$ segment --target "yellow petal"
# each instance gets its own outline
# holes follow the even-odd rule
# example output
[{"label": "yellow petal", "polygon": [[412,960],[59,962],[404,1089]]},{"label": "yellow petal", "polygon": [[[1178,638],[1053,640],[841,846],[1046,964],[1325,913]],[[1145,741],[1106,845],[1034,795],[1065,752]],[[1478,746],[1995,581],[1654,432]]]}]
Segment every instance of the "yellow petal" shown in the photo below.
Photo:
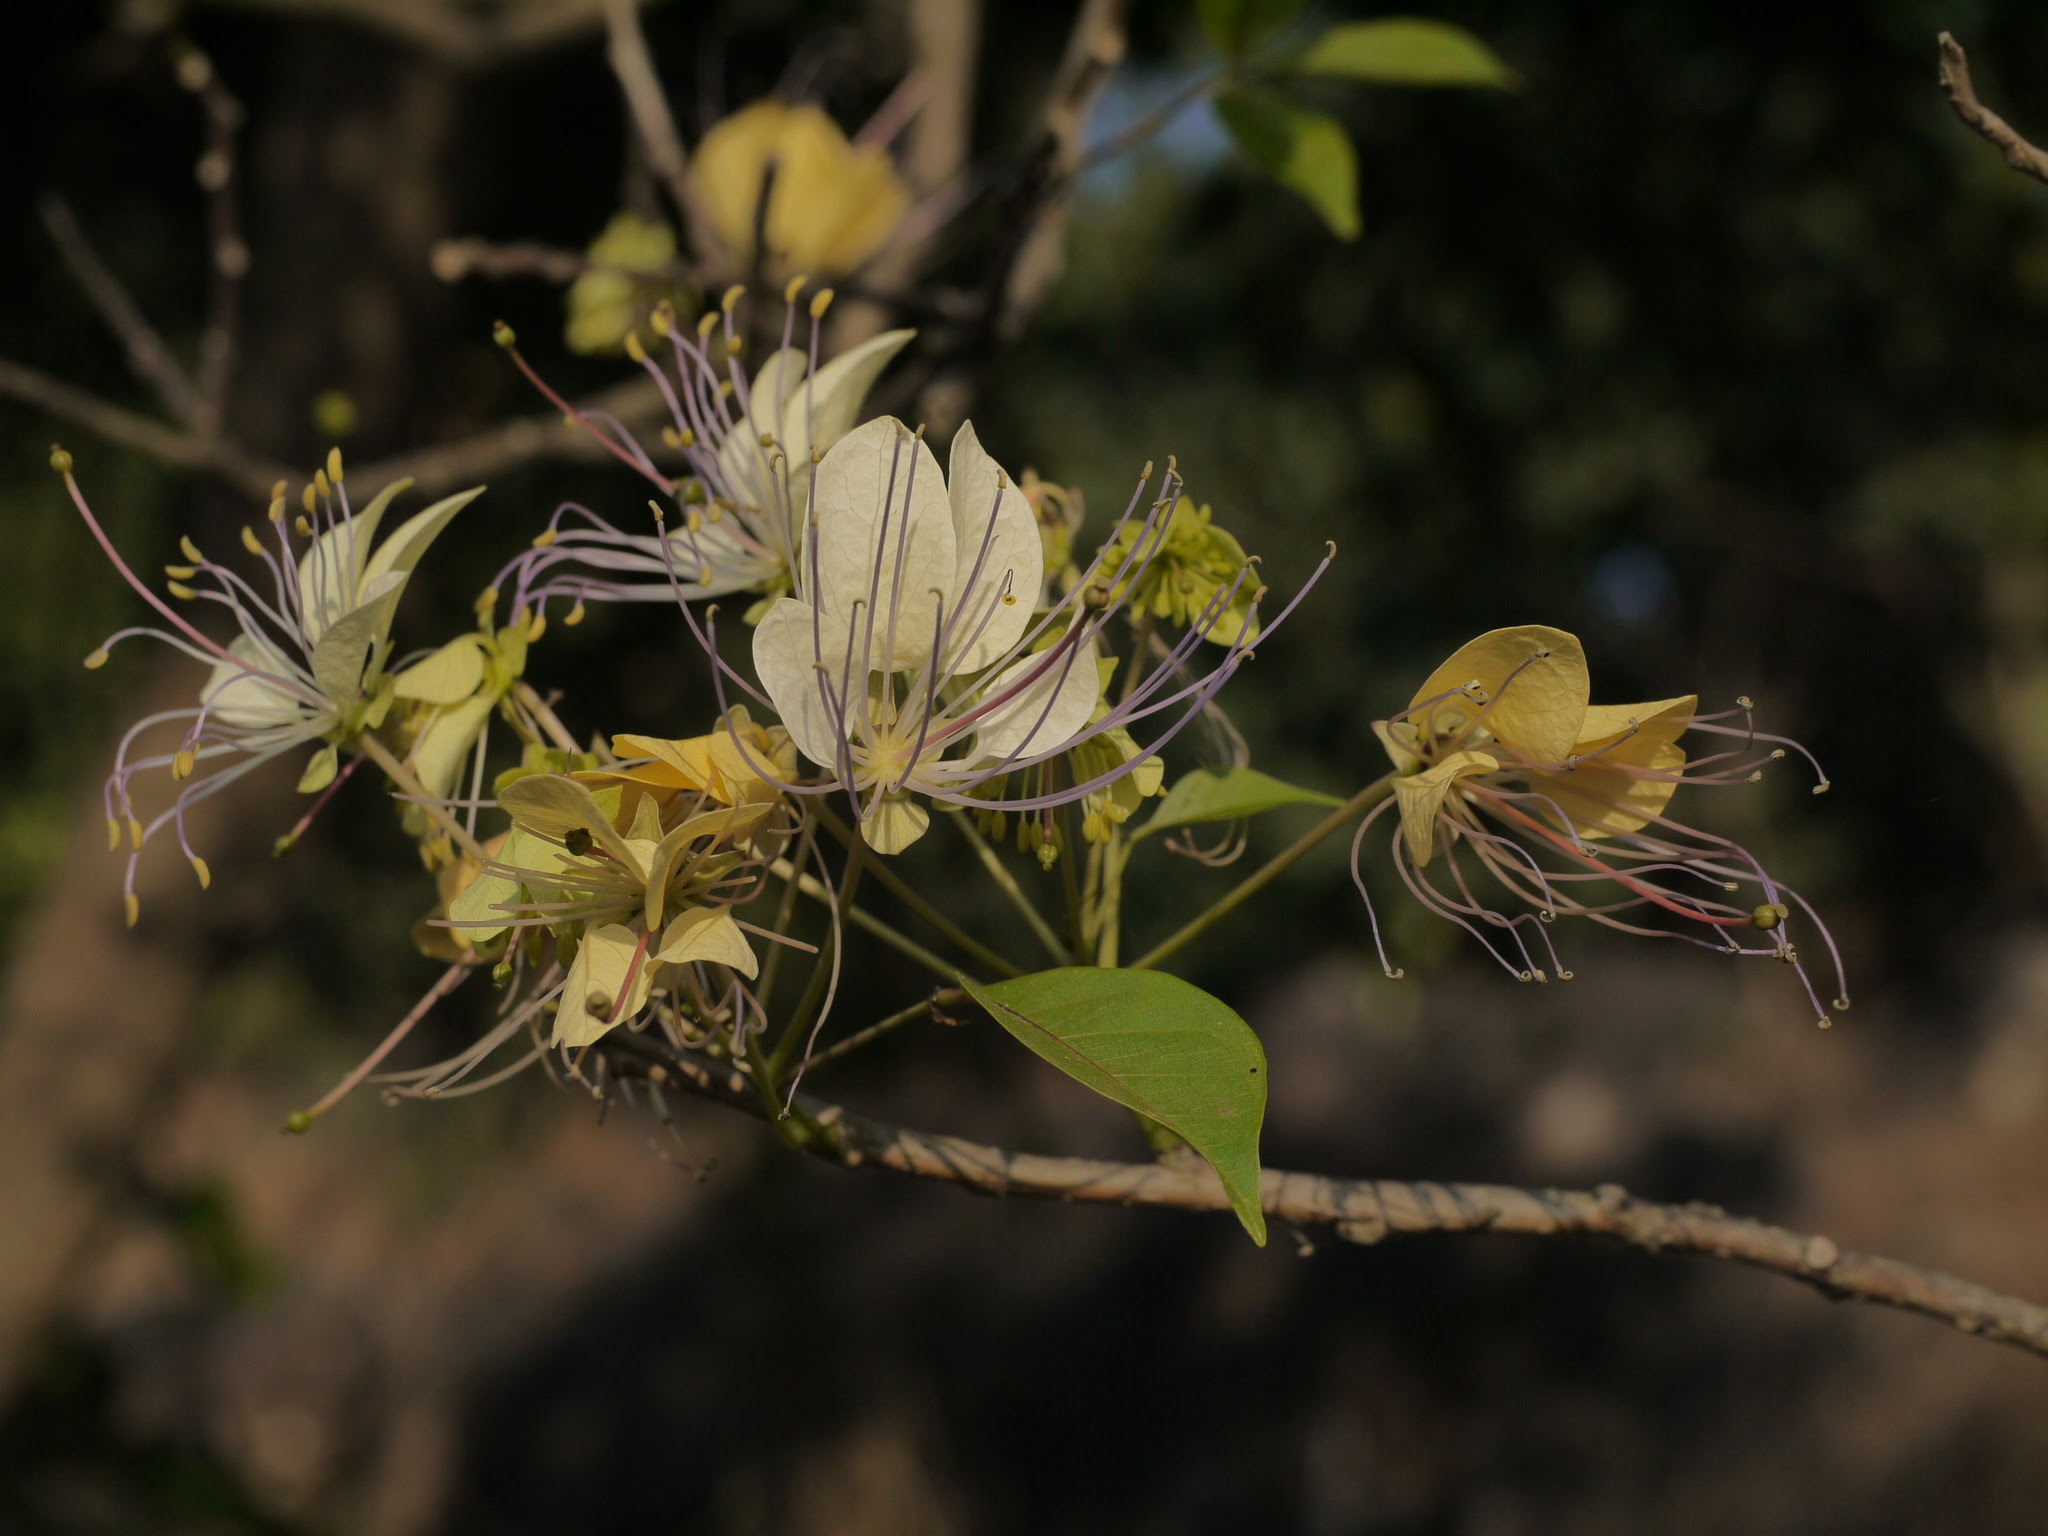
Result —
[{"label": "yellow petal", "polygon": [[757,975],[757,960],[737,923],[723,908],[689,908],[676,917],[663,932],[656,959],[663,963],[684,963],[694,961],[709,961],[725,965],[749,977]]},{"label": "yellow petal", "polygon": [[1686,753],[1676,743],[1696,709],[1696,696],[1688,696],[1627,706],[1597,706],[1587,711],[1585,738],[1572,749],[1579,764],[1569,772],[1528,775],[1530,788],[1553,802],[1548,809],[1554,822],[1561,815],[1580,836],[1596,838],[1635,831],[1660,814],[1677,787],[1677,774],[1686,762]]},{"label": "yellow petal", "polygon": [[444,706],[456,704],[470,697],[484,680],[485,660],[477,636],[467,635],[451,641],[424,659],[400,671],[393,679],[396,697]]},{"label": "yellow petal", "polygon": [[[1561,763],[1579,739],[1591,688],[1583,650],[1576,636],[1547,626],[1530,625],[1493,630],[1464,645],[1434,672],[1414,696],[1406,716],[1432,737],[1454,736],[1483,713],[1482,727],[1495,739],[1534,763]],[[1452,693],[1475,682],[1483,700]],[[1424,711],[1416,706],[1446,692],[1453,695]]]},{"label": "yellow petal", "polygon": [[875,809],[861,823],[862,835],[869,847],[877,853],[896,854],[919,839],[929,826],[929,813],[907,795],[884,795]]},{"label": "yellow petal", "polygon": [[1497,770],[1500,765],[1494,757],[1483,752],[1461,750],[1423,773],[1396,779],[1394,785],[1405,840],[1414,863],[1419,867],[1426,865],[1433,855],[1435,822],[1438,813],[1454,782],[1460,777]]},{"label": "yellow petal", "polygon": [[[635,868],[631,850],[616,831],[603,803],[584,786],[565,775],[538,772],[516,780],[499,792],[499,801],[518,826],[559,842],[575,829],[584,830],[613,857]],[[616,790],[606,797],[616,801]]]},{"label": "yellow petal", "polygon": [[1422,765],[1423,760],[1416,750],[1420,734],[1415,724],[1405,720],[1392,721],[1374,721],[1373,729],[1393,764],[1397,773],[1403,775],[1413,775]]},{"label": "yellow petal", "polygon": [[550,1045],[577,1048],[594,1043],[619,1021],[632,1017],[645,1002],[651,985],[651,968],[644,958],[635,977],[631,995],[621,1008],[617,1002],[641,939],[637,931],[611,923],[591,929],[584,936],[562,992]]}]

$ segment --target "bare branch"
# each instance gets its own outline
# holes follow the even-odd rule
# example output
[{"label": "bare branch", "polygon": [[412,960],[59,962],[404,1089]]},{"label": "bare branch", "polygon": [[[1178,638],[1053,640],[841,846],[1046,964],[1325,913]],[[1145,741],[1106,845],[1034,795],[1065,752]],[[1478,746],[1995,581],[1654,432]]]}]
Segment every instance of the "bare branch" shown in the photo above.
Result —
[{"label": "bare branch", "polygon": [[113,404],[24,365],[0,358],[0,394],[77,422],[110,441],[141,451],[176,467],[212,472],[252,497],[267,499],[273,482],[289,473],[285,466],[250,456],[229,440],[202,438]]},{"label": "bare branch", "polygon": [[1972,86],[1966,54],[1950,33],[1944,31],[1938,35],[1940,84],[1960,119],[2001,151],[2009,167],[2048,183],[2048,155],[2019,135],[2006,121],[1979,102]]},{"label": "bare branch", "polygon": [[201,337],[198,379],[199,410],[190,421],[202,437],[217,437],[224,429],[227,395],[238,351],[241,283],[250,266],[250,253],[242,232],[239,204],[237,150],[246,112],[238,98],[228,91],[205,54],[194,48],[184,52],[175,65],[179,83],[200,98],[206,121],[207,146],[195,168],[195,179],[207,196],[210,285],[207,320]]},{"label": "bare branch", "polygon": [[[1639,1200],[1612,1184],[1593,1191],[1535,1190],[1503,1185],[1344,1179],[1267,1169],[1262,1174],[1262,1205],[1270,1218],[1298,1226],[1326,1226],[1343,1240],[1371,1245],[1392,1234],[1455,1233],[1605,1237],[1652,1253],[1685,1252],[1742,1263],[1806,1283],[1828,1296],[1911,1310],[1973,1335],[2048,1357],[2048,1309],[1940,1272],[1843,1248],[1827,1237],[1801,1233],[1699,1204],[1676,1206]],[[1134,1164],[1021,1153],[890,1124],[798,1093],[793,1109],[819,1128],[804,1150],[848,1167],[872,1166],[1000,1197],[1018,1196],[1194,1211],[1228,1211],[1230,1205],[1213,1170],[1190,1159]],[[602,1043],[616,1072],[682,1088],[760,1116],[761,1104],[742,1070],[671,1049],[652,1035],[616,1031]]]},{"label": "bare branch", "polygon": [[212,4],[264,11],[302,18],[330,18],[382,31],[457,68],[475,70],[563,43],[597,28],[604,0],[518,0],[482,14],[453,0],[209,0]]},{"label": "bare branch", "polygon": [[139,381],[153,388],[173,415],[188,425],[196,424],[202,410],[201,396],[164,342],[93,248],[68,203],[55,193],[43,198],[38,209],[49,236],[72,275],[126,351],[128,365]]},{"label": "bare branch", "polygon": [[664,184],[688,228],[692,247],[701,263],[723,269],[728,257],[689,178],[687,160],[665,93],[653,65],[639,20],[635,0],[603,0],[605,21],[609,37],[608,60],[618,80],[652,170]]}]

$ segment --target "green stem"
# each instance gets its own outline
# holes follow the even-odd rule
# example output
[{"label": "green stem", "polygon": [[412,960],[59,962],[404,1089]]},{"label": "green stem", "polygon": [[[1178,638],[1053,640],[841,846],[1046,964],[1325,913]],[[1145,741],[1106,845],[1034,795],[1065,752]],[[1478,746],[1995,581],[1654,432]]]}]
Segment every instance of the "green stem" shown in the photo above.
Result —
[{"label": "green stem", "polygon": [[373,733],[366,731],[357,739],[362,751],[408,796],[418,803],[424,814],[478,865],[488,862],[488,857],[470,833],[429,795],[415,775]]},{"label": "green stem", "polygon": [[[787,946],[772,943],[757,990],[757,994],[765,1010],[768,1005]],[[809,861],[816,834],[816,820],[806,812],[792,867],[793,871],[801,871]],[[798,881],[787,882],[776,912],[775,932],[787,935],[792,920],[798,889]]]},{"label": "green stem", "polygon": [[1130,848],[1120,829],[1113,829],[1110,842],[1101,848],[1100,885],[1096,911],[1097,939],[1096,966],[1115,969],[1118,963],[1120,939],[1121,893],[1124,871],[1130,855]]},{"label": "green stem", "polygon": [[1357,794],[1239,884],[1216,903],[1131,964],[1131,969],[1151,969],[1187,945],[1244,903],[1330,835],[1392,793],[1395,775],[1390,773],[1361,789]]},{"label": "green stem", "polygon": [[[769,1063],[779,1073],[794,1055],[799,1041],[806,1038],[823,1000],[833,966],[840,928],[828,934],[805,991],[774,1049]],[[847,869],[840,886],[835,905],[843,916],[848,911],[867,863],[857,851],[850,850]],[[792,867],[789,877],[799,885],[810,878]],[[817,898],[833,905],[835,900],[818,884]]]},{"label": "green stem", "polygon": [[[876,880],[915,914],[951,942],[1000,976],[1013,977],[1023,974],[1023,970],[965,932],[915,892],[893,872],[871,858],[867,862]],[[857,846],[864,849],[865,845],[844,822],[822,804],[815,810],[822,824],[852,852]]]},{"label": "green stem", "polygon": [[943,988],[926,998],[861,1030],[812,1057],[807,1071],[815,1073],[819,1068],[854,1052],[928,1013],[935,1002],[958,1001],[966,996],[956,988]]},{"label": "green stem", "polygon": [[1000,857],[974,827],[971,815],[963,810],[955,810],[948,813],[965,836],[988,872],[1026,921],[1055,962],[1061,966],[1072,965],[1072,956],[1050,925],[1029,899]]}]

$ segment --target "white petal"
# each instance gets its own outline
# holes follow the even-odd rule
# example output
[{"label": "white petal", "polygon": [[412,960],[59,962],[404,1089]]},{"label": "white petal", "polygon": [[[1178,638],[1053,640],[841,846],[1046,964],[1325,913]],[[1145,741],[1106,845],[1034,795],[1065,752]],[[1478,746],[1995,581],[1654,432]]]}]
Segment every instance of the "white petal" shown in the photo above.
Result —
[{"label": "white petal", "polygon": [[974,754],[977,762],[999,761],[1013,756],[1022,758],[1056,750],[1087,727],[1101,693],[1094,641],[1088,640],[1070,660],[1065,653],[1048,665],[1044,652],[1019,658],[989,683],[981,698],[997,698],[1042,667],[1047,670],[979,722]]},{"label": "white petal", "polygon": [[882,333],[834,358],[818,370],[810,389],[812,417],[805,451],[814,443],[821,453],[827,451],[850,430],[871,387],[887,365],[915,334],[914,330],[904,329]]},{"label": "white petal", "polygon": [[[814,610],[804,602],[784,597],[775,601],[754,631],[753,652],[756,675],[801,754],[820,767],[835,771],[845,735],[842,722],[835,719],[822,698],[816,663],[821,650],[827,676],[836,693],[843,681],[844,624],[832,636],[814,627]],[[861,678],[851,684],[856,691],[865,684]]]},{"label": "white petal", "polygon": [[210,720],[237,731],[262,731],[303,722],[305,705],[281,682],[269,681],[292,675],[279,654],[245,634],[234,637],[227,649],[234,659],[217,661],[200,694]]},{"label": "white petal", "polygon": [[299,581],[304,633],[309,643],[316,643],[329,625],[358,604],[359,579],[370,554],[376,530],[393,499],[415,482],[406,477],[383,488],[368,505],[319,537],[300,558]]},{"label": "white petal", "polygon": [[364,589],[390,571],[408,577],[430,545],[451,519],[479,496],[485,488],[478,486],[445,498],[412,517],[391,534],[378,548],[363,569],[360,587]]},{"label": "white petal", "polygon": [[485,666],[482,650],[476,638],[466,635],[449,642],[437,651],[400,672],[393,678],[396,697],[438,705],[453,705],[468,699],[483,681]]},{"label": "white petal", "polygon": [[[908,671],[918,667],[930,652],[941,595],[951,590],[956,556],[951,514],[940,469],[929,448],[893,418],[879,418],[848,433],[819,465],[815,527],[818,547],[815,572],[809,550],[799,552],[804,595],[820,607],[826,624],[852,636],[855,673]],[[855,604],[862,604],[858,625],[849,625]]]},{"label": "white petal", "polygon": [[1016,644],[1030,621],[1043,578],[1043,551],[1035,517],[1027,500],[979,442],[970,421],[962,424],[955,436],[950,453],[949,498],[956,543],[957,578],[949,595],[947,666],[957,671],[976,671],[991,664]]},{"label": "white petal", "polygon": [[919,839],[929,827],[929,812],[907,795],[884,795],[872,812],[863,819],[861,826],[863,839],[873,851],[887,855],[896,854]]}]

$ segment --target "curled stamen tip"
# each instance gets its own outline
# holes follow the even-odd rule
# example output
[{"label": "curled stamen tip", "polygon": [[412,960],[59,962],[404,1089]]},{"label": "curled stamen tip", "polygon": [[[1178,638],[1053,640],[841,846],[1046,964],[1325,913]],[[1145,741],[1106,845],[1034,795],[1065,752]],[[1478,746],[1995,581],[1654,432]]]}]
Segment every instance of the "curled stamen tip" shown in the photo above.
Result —
[{"label": "curled stamen tip", "polygon": [[1517,979],[1526,984],[1535,978],[1535,973],[1525,970],[1517,973]]},{"label": "curled stamen tip", "polygon": [[1780,760],[1784,758],[1786,754],[1784,749],[1780,748],[1772,751],[1769,755],[1770,759],[1774,761]]},{"label": "curled stamen tip", "polygon": [[1831,787],[1831,782],[1824,779],[1813,787],[1811,793],[1817,795],[1826,793]]},{"label": "curled stamen tip", "polygon": [[304,1135],[309,1131],[314,1121],[314,1117],[304,1110],[290,1112],[281,1128],[281,1133],[295,1135]]},{"label": "curled stamen tip", "polygon": [[203,891],[210,888],[211,878],[210,868],[204,858],[194,854],[190,859],[191,865]]},{"label": "curled stamen tip", "polygon": [[72,473],[74,462],[71,455],[59,445],[53,444],[50,453],[50,465],[53,471],[63,476],[68,476]]},{"label": "curled stamen tip", "polygon": [[1337,552],[1337,544],[1333,539],[1326,542],[1326,558],[1334,559]]},{"label": "curled stamen tip", "polygon": [[1399,980],[1405,976],[1405,969],[1397,967],[1386,967],[1383,972],[1388,979]]},{"label": "curled stamen tip", "polygon": [[1748,696],[1737,696],[1736,703],[1739,708],[1746,710],[1750,710],[1754,708],[1753,700]]},{"label": "curled stamen tip", "polygon": [[1543,969],[1539,968],[1533,971],[1533,977],[1536,982],[1547,984],[1549,978]]},{"label": "curled stamen tip", "polygon": [[1847,1012],[1852,1004],[1850,998],[1845,994],[1834,998],[1831,1002],[1831,1007],[1838,1012]]},{"label": "curled stamen tip", "polygon": [[501,320],[493,322],[492,331],[492,340],[501,348],[509,351],[517,347],[516,334],[512,328]]},{"label": "curled stamen tip", "polygon": [[109,652],[104,648],[99,648],[90,653],[84,660],[84,667],[89,670],[96,670],[106,665],[109,659]]},{"label": "curled stamen tip", "polygon": [[1557,978],[1561,981],[1569,981],[1574,979],[1574,974],[1571,970],[1560,969],[1557,973]]},{"label": "curled stamen tip", "polygon": [[1820,1015],[1816,1021],[1817,1027],[1823,1030],[1829,1030],[1832,1026],[1832,1020],[1824,1015]]},{"label": "curled stamen tip", "polygon": [[1543,922],[1548,923],[1555,921],[1557,914],[1554,909],[1545,909],[1538,912],[1539,920]]},{"label": "curled stamen tip", "polygon": [[132,893],[124,893],[124,906],[126,926],[132,928],[136,926],[139,920],[139,898]]},{"label": "curled stamen tip", "polygon": [[1745,782],[1752,783],[1756,783],[1761,781],[1763,777],[1761,769],[1750,772]]},{"label": "curled stamen tip", "polygon": [[550,547],[557,541],[558,535],[557,530],[550,528],[537,535],[532,541],[532,547],[539,549]]}]

